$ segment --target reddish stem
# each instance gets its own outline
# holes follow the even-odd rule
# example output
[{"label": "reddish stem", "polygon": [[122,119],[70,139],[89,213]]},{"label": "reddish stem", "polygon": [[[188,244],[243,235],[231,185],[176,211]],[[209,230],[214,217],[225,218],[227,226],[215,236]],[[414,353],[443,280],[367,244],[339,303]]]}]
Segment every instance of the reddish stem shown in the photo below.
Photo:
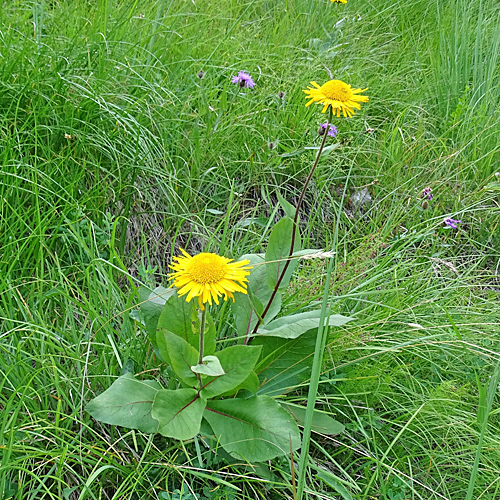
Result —
[{"label": "reddish stem", "polygon": [[[265,316],[270,308],[290,263],[293,252],[298,225],[299,213],[308,185],[310,182],[317,166],[327,138],[330,120],[328,120],[324,135],[315,161],[311,169],[305,182],[298,201],[297,203],[293,225],[290,249],[289,254],[275,286],[272,294],[261,316],[258,320],[251,334],[255,335],[262,320]],[[248,343],[246,337],[244,344]]]}]

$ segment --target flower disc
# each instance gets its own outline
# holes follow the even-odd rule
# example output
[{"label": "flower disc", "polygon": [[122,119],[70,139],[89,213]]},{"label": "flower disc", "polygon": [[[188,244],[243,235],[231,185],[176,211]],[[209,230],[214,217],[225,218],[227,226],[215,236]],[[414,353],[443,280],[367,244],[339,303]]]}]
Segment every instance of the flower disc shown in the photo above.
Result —
[{"label": "flower disc", "polygon": [[198,297],[199,305],[203,311],[205,302],[212,304],[212,299],[219,305],[219,296],[224,295],[224,300],[230,298],[234,299],[233,292],[247,293],[246,284],[251,267],[248,260],[234,262],[230,259],[211,253],[201,253],[195,256],[191,256],[181,248],[183,255],[174,258],[175,262],[169,266],[175,271],[168,276],[174,280],[174,284],[178,289],[178,295],[182,296],[187,294],[186,301],[190,302],[192,298]]},{"label": "flower disc", "polygon": [[354,89],[349,85],[339,80],[331,80],[320,86],[315,81],[311,82],[314,88],[308,86],[308,90],[302,90],[307,94],[306,98],[311,100],[305,105],[308,106],[315,101],[324,105],[322,112],[324,113],[330,105],[334,112],[336,112],[336,116],[340,117],[341,110],[344,117],[348,116],[351,117],[354,113],[354,109],[361,109],[360,102],[368,102],[368,96],[356,95],[368,89]]}]

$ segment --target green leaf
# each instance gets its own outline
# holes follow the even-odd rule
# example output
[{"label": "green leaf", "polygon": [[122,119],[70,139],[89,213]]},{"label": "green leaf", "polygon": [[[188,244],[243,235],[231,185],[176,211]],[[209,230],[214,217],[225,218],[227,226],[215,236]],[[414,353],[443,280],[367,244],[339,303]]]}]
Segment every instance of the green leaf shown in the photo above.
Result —
[{"label": "green leaf", "polygon": [[138,291],[140,305],[139,306],[140,317],[155,348],[156,346],[156,332],[158,321],[165,304],[170,297],[175,294],[175,288],[167,289],[161,286],[159,286],[152,290],[146,287],[140,287]]},{"label": "green leaf", "polygon": [[259,388],[260,383],[257,374],[253,371],[252,371],[247,379],[241,384],[240,383],[239,389],[243,389],[253,393],[254,394],[256,394]]},{"label": "green leaf", "polygon": [[[193,468],[188,468],[190,469],[186,469],[186,474],[210,481],[217,484],[216,491],[221,484],[226,487],[234,490],[240,493],[241,488],[237,487],[236,485],[224,480],[216,474],[212,473],[208,474],[200,471]],[[193,497],[191,494],[186,492],[186,495],[178,499],[189,500],[193,499],[196,500],[199,498],[197,494]],[[230,500],[235,497],[234,496],[225,492],[223,498]],[[224,450],[220,446],[218,452]],[[222,498],[218,496],[215,496],[215,499]],[[230,456],[226,454],[227,458],[231,458]],[[253,467],[250,472],[254,471]],[[256,470],[260,470],[257,466]]]},{"label": "green leaf", "polygon": [[340,147],[341,144],[340,143],[336,143],[331,145],[330,145],[323,148],[323,150],[321,154],[321,156],[327,155],[333,151]]},{"label": "green leaf", "polygon": [[262,217],[250,217],[241,220],[238,222],[236,222],[234,226],[235,228],[240,227],[248,227],[252,225],[253,224],[255,224],[263,228],[267,228],[269,223],[269,219]]},{"label": "green leaf", "polygon": [[[208,311],[206,311],[206,319],[204,337],[204,355],[210,355],[214,354],[216,347],[216,341],[215,343],[216,335],[216,330],[215,325],[213,319]],[[196,337],[198,341],[198,345],[194,346],[197,348],[199,347],[199,334],[201,326],[201,312],[197,308],[198,318],[199,323],[200,321],[200,326],[197,330]]]},{"label": "green leaf", "polygon": [[218,376],[225,375],[225,372],[222,367],[219,360],[216,356],[204,356],[202,360],[203,362],[202,364],[198,364],[195,366],[191,366],[191,370],[195,373],[211,376]]},{"label": "green leaf", "polygon": [[257,396],[249,399],[233,399],[213,401],[208,402],[204,415],[224,449],[234,457],[240,457],[250,462],[261,462],[290,453],[290,440],[294,451],[300,447],[300,433],[292,417],[272,399],[266,396]]},{"label": "green leaf", "polygon": [[169,359],[171,365],[174,371],[179,378],[185,385],[192,386],[196,385],[198,380],[192,371],[191,366],[196,365],[198,361],[198,351],[186,341],[182,338],[165,329],[160,327],[157,336],[158,349],[163,359]]},{"label": "green leaf", "polygon": [[163,388],[157,382],[150,380],[141,381],[134,378],[133,374],[127,373],[119,378],[104,392],[88,403],[86,410],[93,418],[107,424],[117,425],[150,433],[155,433],[158,429],[158,422],[150,415],[156,394]]},{"label": "green leaf", "polygon": [[295,207],[284,198],[279,191],[276,191],[276,193],[279,203],[288,217],[293,220],[295,216],[296,212],[296,207]]},{"label": "green leaf", "polygon": [[[272,294],[272,290],[268,286],[267,274],[264,255],[260,254],[248,254],[241,257],[242,260],[245,259],[249,260],[251,265],[254,266],[248,278],[247,294],[235,293],[235,300],[232,305],[232,309],[235,319],[236,329],[239,335],[244,336],[248,332],[252,332],[264,308],[267,304]],[[271,306],[264,319],[264,324],[270,321],[279,313],[281,306],[282,295],[279,291],[275,297]]]},{"label": "green leaf", "polygon": [[[281,317],[258,329],[258,335],[273,336],[292,339],[297,337],[309,330],[318,328],[320,321],[321,310],[317,310]],[[340,315],[332,314],[326,323],[330,326],[341,326],[354,319]]]},{"label": "green leaf", "polygon": [[[268,283],[269,288],[274,289],[278,279],[289,255],[291,243],[293,224],[292,219],[285,217],[278,222],[274,228],[270,236],[266,253],[265,255],[267,275]],[[297,265],[297,260],[291,260],[284,277],[280,284],[280,290],[286,287]],[[300,250],[300,234],[297,229],[293,250],[293,252]]]},{"label": "green leaf", "polygon": [[200,430],[201,421],[206,404],[206,401],[200,397],[195,389],[179,389],[174,391],[163,389],[156,394],[152,410],[153,417],[159,422],[158,431],[164,436],[182,440],[193,438]]},{"label": "green leaf", "polygon": [[193,301],[189,302],[186,302],[185,298],[179,297],[176,292],[165,305],[159,318],[158,323],[158,329],[163,328],[179,336],[192,345],[191,338],[196,335],[196,329],[193,329],[193,323],[197,321],[195,304]]},{"label": "green leaf", "polygon": [[292,255],[294,257],[302,257],[306,255],[317,254],[320,252],[325,252],[324,250],[320,249],[305,249],[294,252]]},{"label": "green leaf", "polygon": [[331,473],[326,471],[319,471],[316,477],[320,479],[334,489],[337,493],[341,495],[344,500],[354,500],[353,498],[346,488],[341,484],[340,479],[335,476]]},{"label": "green leaf", "polygon": [[477,412],[477,423],[481,425],[482,424],[487,413],[487,384],[483,385],[480,379],[478,374],[476,372],[476,381],[478,388],[478,392],[479,398]]},{"label": "green leaf", "polygon": [[204,379],[204,387],[201,393],[207,399],[223,394],[234,389],[248,378],[258,360],[262,348],[259,346],[238,345],[227,348],[214,354],[219,360],[225,374],[217,377]]},{"label": "green leaf", "polygon": [[248,377],[240,384],[235,388],[220,395],[220,396],[224,397],[233,395],[237,393],[241,390],[246,390],[256,395],[260,384],[259,379],[256,373],[253,370]]},{"label": "green leaf", "polygon": [[[158,329],[163,328],[179,336],[192,346],[197,349],[199,345],[199,338],[201,323],[201,312],[194,302],[196,301],[186,302],[185,298],[178,296],[176,292],[165,304],[158,320]],[[206,319],[206,324],[204,340],[204,354],[209,355],[215,353],[215,342],[216,330],[212,319],[207,310]],[[165,359],[166,363],[169,360]]]},{"label": "green leaf", "polygon": [[279,395],[295,387],[310,377],[315,346],[317,331],[311,330],[297,338],[289,340],[276,337],[255,337],[251,345],[263,345],[261,359],[255,369],[261,384],[258,394],[267,394],[271,396]]},{"label": "green leaf", "polygon": [[122,369],[121,367],[120,375],[124,375],[129,373],[134,375],[135,371],[135,364],[133,359],[129,358],[127,358],[123,364]]},{"label": "green leaf", "polygon": [[[332,150],[333,151],[339,147],[340,147],[340,143],[335,143],[335,144],[324,147],[321,153],[321,157],[322,156],[329,154]],[[312,150],[317,151],[319,150],[319,146],[315,146],[309,147],[307,146],[303,149],[308,150]]]},{"label": "green leaf", "polygon": [[[330,435],[336,435],[342,433],[345,429],[344,425],[334,419],[325,413],[314,410],[313,414],[312,427],[313,431],[321,434]],[[303,426],[305,421],[306,412],[306,408],[301,406],[288,404],[280,401],[279,404],[291,414],[299,425]]]},{"label": "green leaf", "polygon": [[500,190],[500,182],[490,182],[492,183],[488,183],[483,189],[491,191]]}]

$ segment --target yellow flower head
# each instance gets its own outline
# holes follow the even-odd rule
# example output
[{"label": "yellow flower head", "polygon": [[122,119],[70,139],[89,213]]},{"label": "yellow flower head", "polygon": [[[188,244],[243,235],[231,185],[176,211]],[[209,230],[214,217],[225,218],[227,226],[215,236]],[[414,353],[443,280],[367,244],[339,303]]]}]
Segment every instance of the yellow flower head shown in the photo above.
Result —
[{"label": "yellow flower head", "polygon": [[311,82],[314,88],[308,87],[308,90],[302,90],[307,94],[306,98],[311,100],[305,105],[308,106],[314,102],[318,102],[324,105],[322,112],[324,113],[330,105],[337,117],[340,117],[341,110],[344,117],[348,116],[351,117],[354,113],[354,109],[361,109],[360,102],[366,102],[370,99],[366,96],[356,95],[368,89],[354,89],[349,85],[339,80],[331,80],[320,86],[315,81]]},{"label": "yellow flower head", "polygon": [[346,4],[347,2],[347,0],[331,0],[331,2],[341,3]]},{"label": "yellow flower head", "polygon": [[192,298],[198,297],[199,305],[202,311],[206,302],[212,305],[212,299],[219,305],[218,297],[224,294],[224,300],[230,298],[234,300],[233,292],[247,293],[246,284],[251,267],[248,260],[234,262],[230,259],[211,253],[201,253],[195,256],[191,256],[181,248],[183,255],[174,258],[177,262],[172,263],[170,267],[175,271],[168,276],[174,280],[174,286],[178,288],[178,296],[188,294],[185,301],[190,302]]}]

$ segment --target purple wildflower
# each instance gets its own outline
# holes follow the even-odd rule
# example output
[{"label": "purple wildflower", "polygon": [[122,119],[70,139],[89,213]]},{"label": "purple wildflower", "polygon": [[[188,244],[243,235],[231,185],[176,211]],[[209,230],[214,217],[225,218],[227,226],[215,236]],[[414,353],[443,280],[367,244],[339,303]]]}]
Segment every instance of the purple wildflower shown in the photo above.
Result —
[{"label": "purple wildflower", "polygon": [[457,229],[457,224],[461,223],[462,222],[461,220],[457,220],[450,218],[446,218],[443,222],[444,224],[454,229]]},{"label": "purple wildflower", "polygon": [[431,196],[432,189],[429,187],[427,187],[423,189],[421,193],[421,197],[426,197],[430,202],[432,199],[432,194]]},{"label": "purple wildflower", "polygon": [[[332,137],[336,137],[337,133],[337,128],[333,125],[330,124],[328,132],[328,135]],[[326,130],[326,129],[328,125],[328,121],[322,124],[321,125],[321,129]]]},{"label": "purple wildflower", "polygon": [[253,80],[249,74],[243,71],[238,71],[238,75],[234,75],[232,78],[232,83],[238,84],[241,87],[254,88],[255,84]]}]

